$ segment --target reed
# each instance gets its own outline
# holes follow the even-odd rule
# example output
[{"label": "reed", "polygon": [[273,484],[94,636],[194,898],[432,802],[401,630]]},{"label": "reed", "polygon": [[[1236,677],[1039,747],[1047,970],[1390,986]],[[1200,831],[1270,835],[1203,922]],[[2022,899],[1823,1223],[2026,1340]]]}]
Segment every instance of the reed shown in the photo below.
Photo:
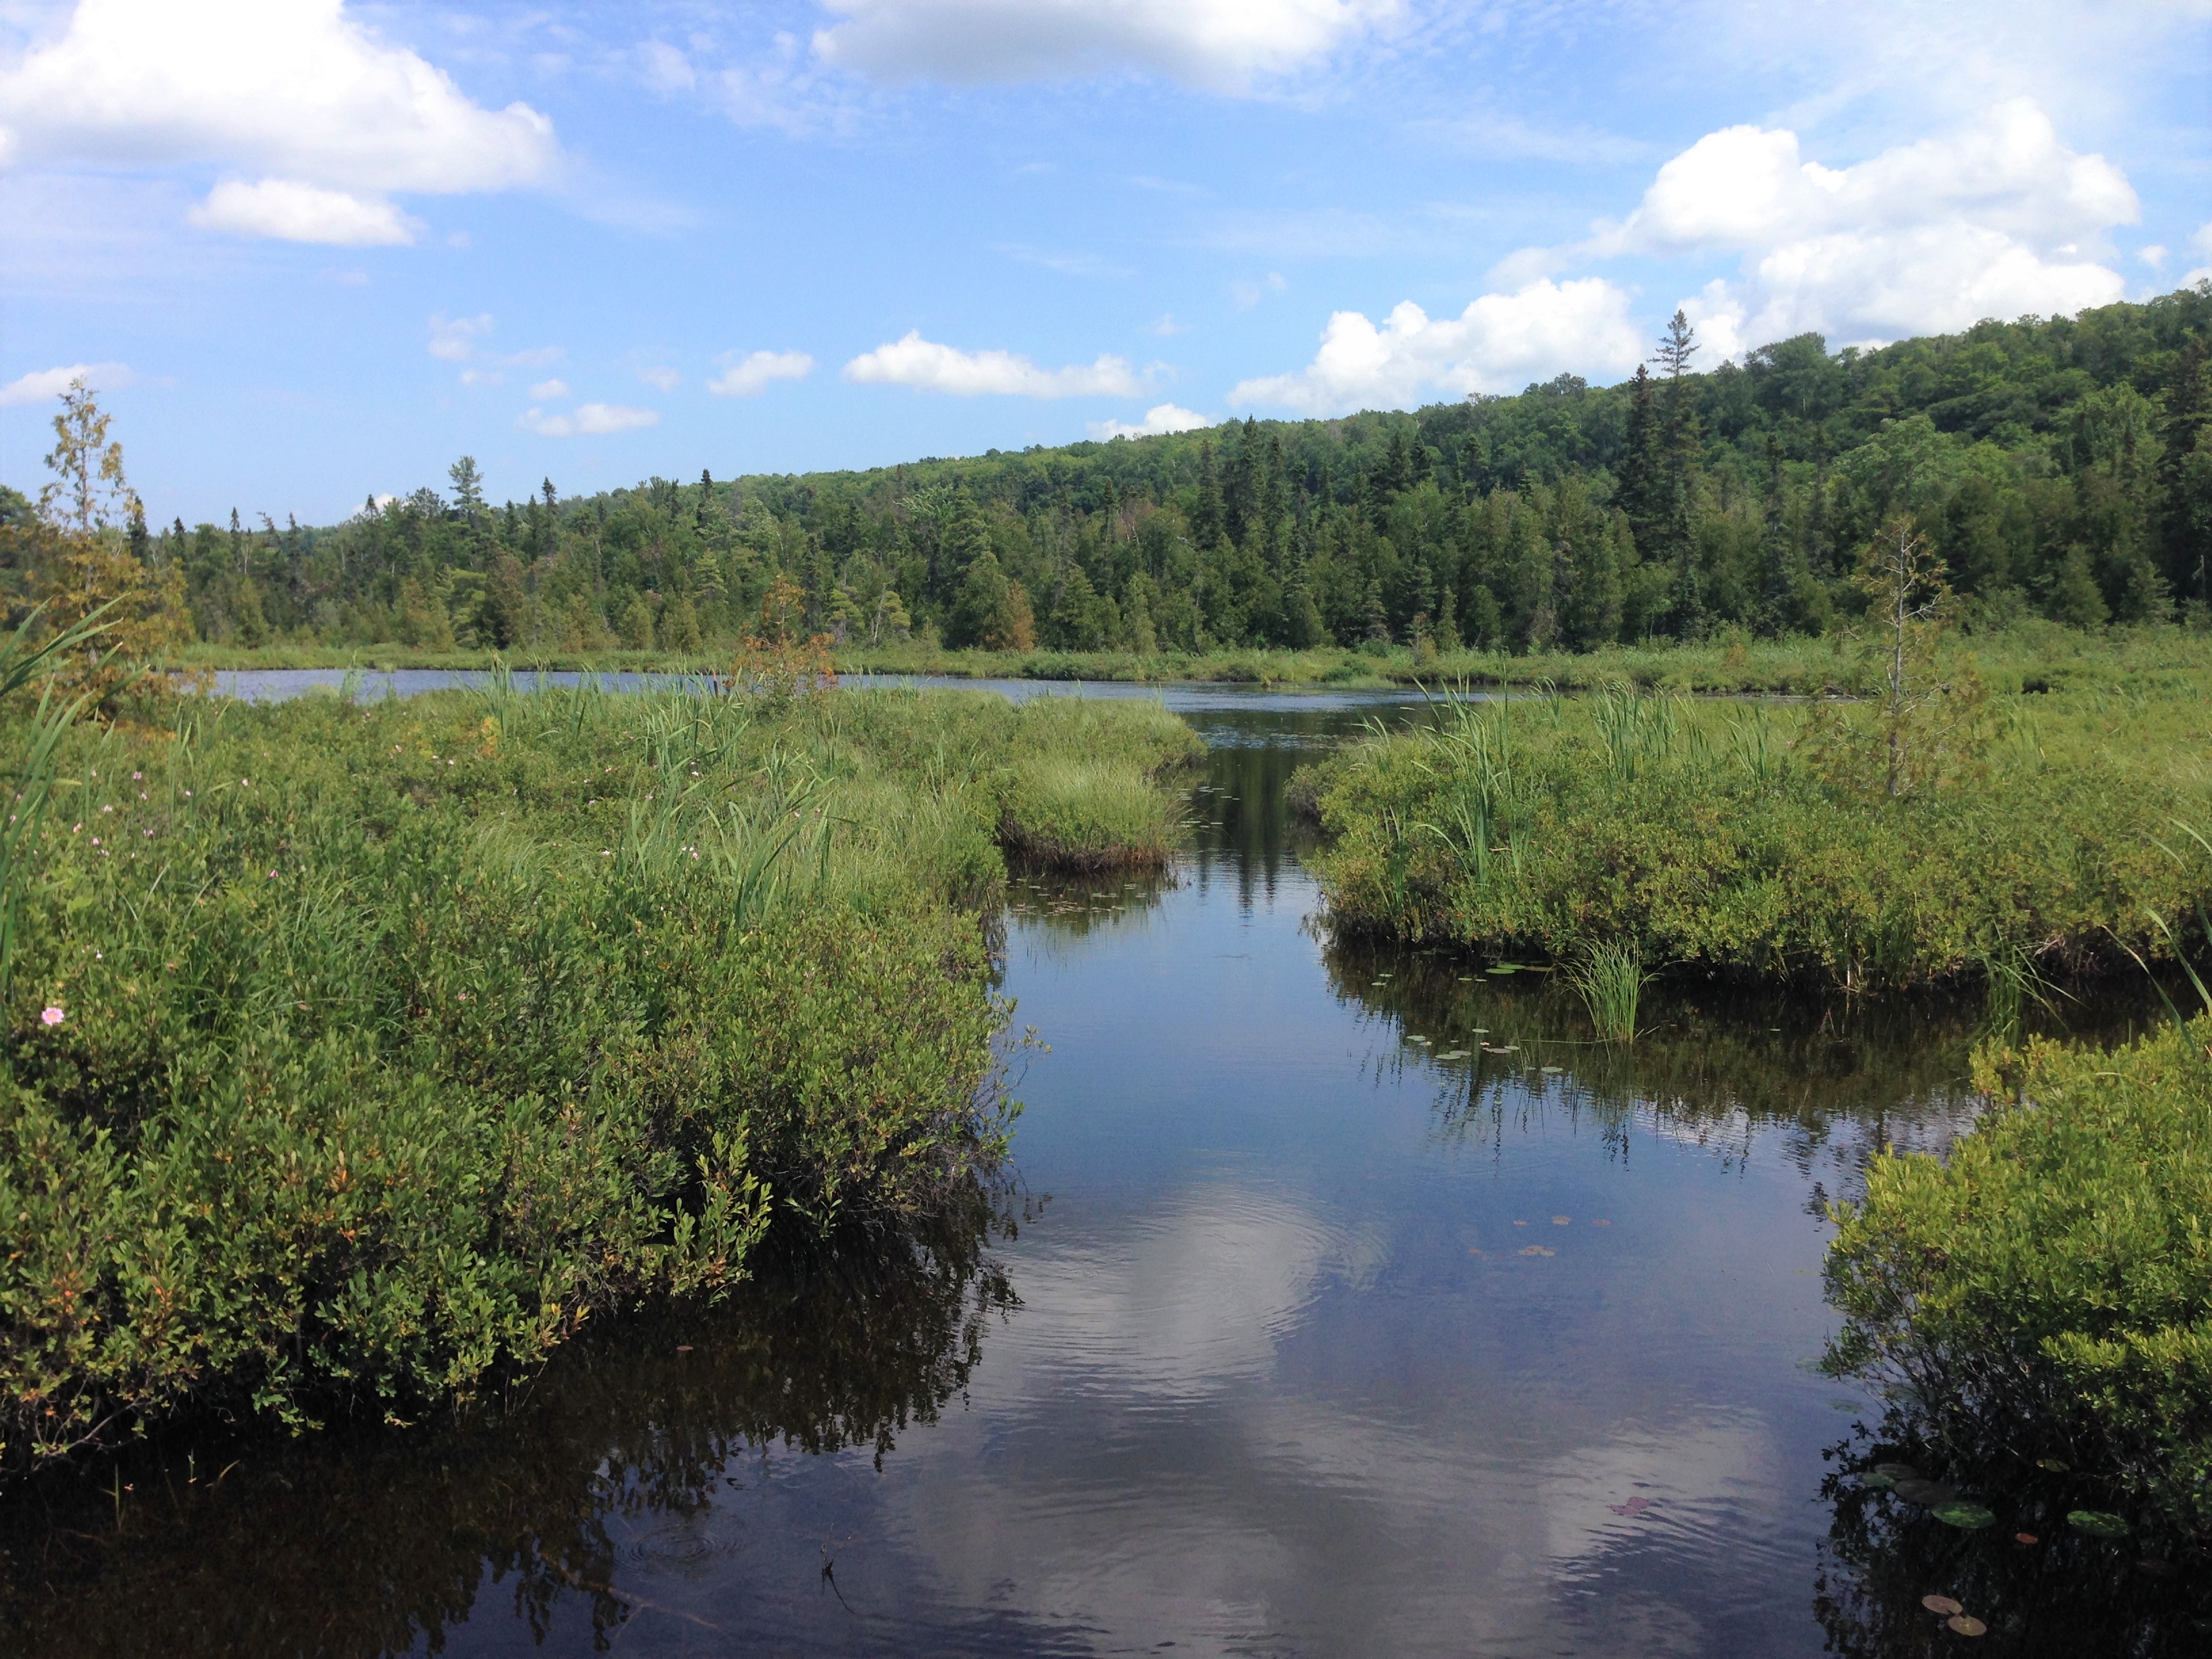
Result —
[{"label": "reed", "polygon": [[1632,1043],[1638,1035],[1638,1022],[1640,998],[1651,978],[1633,947],[1607,942],[1593,946],[1569,969],[1568,977],[1584,1005],[1601,1041],[1614,1043]]}]

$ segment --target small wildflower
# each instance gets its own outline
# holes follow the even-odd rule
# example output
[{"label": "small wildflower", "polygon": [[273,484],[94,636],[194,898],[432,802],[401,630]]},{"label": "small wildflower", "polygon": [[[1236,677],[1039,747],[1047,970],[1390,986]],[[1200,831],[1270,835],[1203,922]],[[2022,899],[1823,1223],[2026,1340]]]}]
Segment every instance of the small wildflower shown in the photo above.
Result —
[{"label": "small wildflower", "polygon": [[91,844],[96,847],[100,845],[100,837],[95,836],[92,838]]},{"label": "small wildflower", "polygon": [[135,771],[132,775],[133,781],[139,781],[143,780],[143,773]]},{"label": "small wildflower", "polygon": [[111,803],[108,805],[103,805],[101,811],[104,813],[112,813],[114,810]]},{"label": "small wildflower", "polygon": [[64,1009],[58,1006],[48,1006],[43,1009],[40,1018],[43,1024],[49,1027],[57,1026],[63,1023],[65,1017]]}]

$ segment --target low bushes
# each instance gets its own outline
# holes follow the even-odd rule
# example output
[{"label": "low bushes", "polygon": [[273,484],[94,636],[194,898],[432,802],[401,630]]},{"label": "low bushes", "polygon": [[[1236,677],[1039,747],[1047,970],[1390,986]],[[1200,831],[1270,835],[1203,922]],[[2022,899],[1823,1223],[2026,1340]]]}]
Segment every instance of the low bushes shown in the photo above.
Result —
[{"label": "low bushes", "polygon": [[2127,963],[2118,945],[2152,953],[2168,948],[2149,913],[2184,914],[2212,889],[2212,854],[2174,832],[2173,820],[2212,817],[2212,740],[2203,697],[2132,698],[2098,691],[2000,701],[1981,759],[1897,799],[1861,787],[1834,763],[1838,743],[1872,738],[1868,714],[1823,706],[1729,705],[1613,691],[1593,697],[1450,706],[1435,727],[1379,738],[1331,763],[1322,781],[1321,813],[1332,840],[1316,861],[1339,924],[1496,953],[1577,959],[1598,945],[1629,947],[1645,963],[1859,988],[1908,987],[2023,966],[2045,975]]},{"label": "low bushes", "polygon": [[2106,1053],[2036,1041],[2019,1053],[1985,1051],[1977,1060],[1977,1084],[1997,1103],[1944,1161],[1925,1156],[1883,1157],[1870,1168],[1863,1202],[1838,1206],[1826,1273],[1829,1295],[1848,1321],[1829,1354],[1832,1367],[1906,1389],[1911,1409],[1968,1462],[2002,1457],[2023,1471],[2039,1462],[2102,1483],[2109,1500],[2199,1534],[2212,1533],[2212,1015]]},{"label": "low bushes", "polygon": [[1029,809],[1017,781],[1039,754],[1096,738],[1098,799],[1123,801],[1113,823],[1086,817],[1080,795],[1052,803],[1067,842],[1109,850],[1149,769],[1179,755],[1189,734],[1155,707],[1012,707],[987,696],[845,693],[771,710],[737,699],[520,692],[504,681],[483,691],[359,708],[331,697],[264,708],[185,703],[174,729],[81,731],[17,873],[24,896],[0,1077],[0,1209],[13,1243],[0,1271],[4,1459],[19,1466],[195,1406],[304,1425],[337,1412],[407,1415],[532,1364],[587,1320],[652,1296],[724,1291],[766,1231],[883,1230],[938,1212],[997,1165],[1010,1124],[994,1047],[1006,1019],[969,902],[1001,879],[994,832]]}]

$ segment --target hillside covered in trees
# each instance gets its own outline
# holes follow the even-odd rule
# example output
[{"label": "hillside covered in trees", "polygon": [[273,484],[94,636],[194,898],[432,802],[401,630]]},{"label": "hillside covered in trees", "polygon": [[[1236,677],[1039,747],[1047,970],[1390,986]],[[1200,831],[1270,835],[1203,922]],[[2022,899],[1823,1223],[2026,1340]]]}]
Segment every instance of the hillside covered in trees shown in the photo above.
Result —
[{"label": "hillside covered in trees", "polygon": [[[2211,286],[2148,301],[1835,354],[1808,333],[1701,373],[1694,336],[1680,317],[1633,381],[1603,389],[1567,375],[1520,393],[1329,421],[1231,422],[1206,431],[842,472],[651,482],[599,495],[487,502],[471,459],[457,462],[445,488],[373,500],[345,524],[319,528],[248,519],[128,533],[156,574],[179,573],[193,635],[208,642],[701,652],[747,628],[779,574],[803,589],[811,629],[867,646],[912,635],[951,646],[1081,650],[1382,643],[1584,648],[1612,641],[1822,631],[1850,608],[1855,555],[1885,520],[1909,514],[1940,553],[1979,624],[2036,613],[2073,625],[2212,618]],[[0,515],[29,513],[22,496],[0,491]]]}]

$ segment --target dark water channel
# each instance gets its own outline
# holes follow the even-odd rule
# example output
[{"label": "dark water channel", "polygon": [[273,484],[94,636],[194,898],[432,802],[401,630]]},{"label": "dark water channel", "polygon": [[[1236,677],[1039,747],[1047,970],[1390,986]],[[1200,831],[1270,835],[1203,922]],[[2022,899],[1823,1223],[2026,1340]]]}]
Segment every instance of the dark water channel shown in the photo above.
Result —
[{"label": "dark water channel", "polygon": [[1540,974],[1493,975],[1450,957],[1330,945],[1282,791],[1294,765],[1378,711],[1376,699],[1198,692],[1175,700],[1212,743],[1188,855],[1165,881],[1017,884],[1005,921],[1005,987],[1049,1049],[1027,1060],[1014,1188],[990,1222],[830,1261],[771,1261],[737,1305],[605,1329],[560,1359],[511,1412],[471,1425],[216,1448],[181,1445],[44,1487],[8,1512],[4,1646],[33,1655],[690,1654],[1911,1655],[1968,1650],[1917,1601],[1968,1581],[1997,1600],[1980,1652],[2191,1652],[2185,1592],[1923,1523],[1838,1477],[1833,1453],[1876,1408],[1813,1368],[1833,1322],[1820,1294],[1824,1200],[1851,1192],[1870,1147],[1940,1145],[1966,1124],[1966,1012],[1666,999],[1632,1055],[1593,1045],[1571,998]]}]

